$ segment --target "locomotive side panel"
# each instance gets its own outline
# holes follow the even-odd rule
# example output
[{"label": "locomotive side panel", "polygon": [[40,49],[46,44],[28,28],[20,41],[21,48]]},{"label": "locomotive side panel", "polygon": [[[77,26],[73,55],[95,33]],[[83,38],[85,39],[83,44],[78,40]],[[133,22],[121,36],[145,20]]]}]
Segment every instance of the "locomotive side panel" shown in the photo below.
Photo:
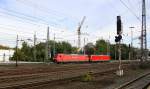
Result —
[{"label": "locomotive side panel", "polygon": [[109,55],[91,55],[91,56],[90,60],[94,62],[97,61],[109,61],[111,59]]},{"label": "locomotive side panel", "polygon": [[74,55],[70,54],[72,55],[66,54],[57,54],[57,56],[55,56],[54,60],[56,60],[56,62],[88,62],[89,58],[87,55]]}]

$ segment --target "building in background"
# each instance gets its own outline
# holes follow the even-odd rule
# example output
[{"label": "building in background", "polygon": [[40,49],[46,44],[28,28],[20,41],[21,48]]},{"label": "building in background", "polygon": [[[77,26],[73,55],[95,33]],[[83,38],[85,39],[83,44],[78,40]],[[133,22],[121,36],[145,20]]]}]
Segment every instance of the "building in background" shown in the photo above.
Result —
[{"label": "building in background", "polygon": [[10,49],[8,50],[0,49],[0,62],[9,62],[9,58],[13,56],[14,52],[14,50]]}]

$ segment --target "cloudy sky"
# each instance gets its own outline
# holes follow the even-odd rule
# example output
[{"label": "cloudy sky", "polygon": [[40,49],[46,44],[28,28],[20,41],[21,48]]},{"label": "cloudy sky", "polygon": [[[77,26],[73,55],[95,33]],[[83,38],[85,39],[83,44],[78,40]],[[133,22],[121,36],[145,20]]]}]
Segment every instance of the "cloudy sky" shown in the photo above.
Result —
[{"label": "cloudy sky", "polygon": [[[91,42],[95,43],[96,40],[102,38],[106,40],[110,40],[111,43],[114,43],[114,37],[116,34],[116,16],[119,15],[122,17],[123,25],[123,43],[129,44],[130,43],[131,33],[131,29],[129,29],[129,27],[134,26],[133,32],[135,40],[134,41],[134,46],[139,47],[139,42],[141,42],[137,39],[140,35],[141,25],[141,4],[142,0],[0,0],[0,44],[15,47],[16,43],[16,36],[18,33],[20,39],[26,40],[27,39],[33,39],[33,36],[35,32],[36,34],[38,39],[37,43],[45,40],[42,39],[46,39],[46,32],[48,25],[50,28],[50,39],[53,39],[54,33],[56,34],[56,40],[59,41],[64,40],[70,42],[72,45],[77,46],[77,28],[83,17],[84,16],[86,16],[85,22],[81,30],[83,34],[82,34],[81,38],[82,44],[83,46],[83,39],[86,38],[86,42]],[[146,0],[147,12],[147,20],[148,48],[150,48],[150,1]],[[33,42],[32,42],[27,41],[31,44],[33,44]]]}]

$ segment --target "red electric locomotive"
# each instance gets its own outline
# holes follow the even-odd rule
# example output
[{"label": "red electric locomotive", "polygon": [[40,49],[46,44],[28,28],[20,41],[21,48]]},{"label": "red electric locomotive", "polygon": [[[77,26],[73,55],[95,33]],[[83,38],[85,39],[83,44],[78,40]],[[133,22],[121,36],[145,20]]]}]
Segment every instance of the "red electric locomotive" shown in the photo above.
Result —
[{"label": "red electric locomotive", "polygon": [[106,61],[112,60],[110,59],[112,58],[108,55],[92,55],[90,56],[86,55],[72,54],[57,54],[56,56],[55,54],[54,60],[55,62],[60,63],[73,62],[90,62],[88,61],[93,62]]},{"label": "red electric locomotive", "polygon": [[108,55],[91,55],[90,60],[93,62],[104,61],[108,61],[112,58]]}]

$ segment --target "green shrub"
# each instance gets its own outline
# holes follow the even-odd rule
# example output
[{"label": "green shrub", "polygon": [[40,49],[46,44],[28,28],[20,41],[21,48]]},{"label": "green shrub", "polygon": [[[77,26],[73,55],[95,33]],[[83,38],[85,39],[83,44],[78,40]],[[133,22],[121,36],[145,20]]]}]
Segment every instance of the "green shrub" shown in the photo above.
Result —
[{"label": "green shrub", "polygon": [[86,82],[88,82],[92,80],[92,76],[90,72],[89,72],[83,76],[82,77],[81,81]]}]

